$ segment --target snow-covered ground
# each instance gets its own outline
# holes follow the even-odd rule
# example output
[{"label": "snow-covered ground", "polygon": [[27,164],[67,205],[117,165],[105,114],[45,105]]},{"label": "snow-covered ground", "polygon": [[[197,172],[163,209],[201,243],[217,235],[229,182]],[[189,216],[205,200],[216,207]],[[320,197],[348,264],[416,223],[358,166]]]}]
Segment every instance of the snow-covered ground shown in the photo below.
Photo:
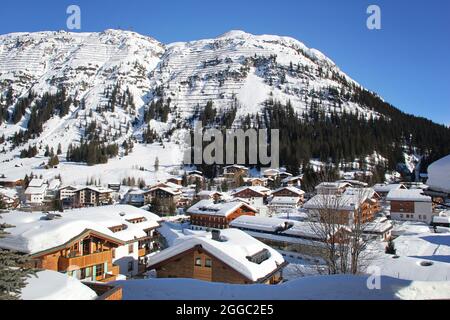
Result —
[{"label": "snow-covered ground", "polygon": [[[57,169],[44,169],[40,167],[42,163],[47,163],[47,159],[40,157],[28,159],[21,159],[17,158],[7,163],[0,164],[0,173],[5,175],[9,179],[23,179],[25,175],[32,173],[38,176],[42,175],[44,179],[51,179],[60,174],[64,185],[71,184],[84,184],[92,179],[96,181],[100,181],[103,186],[109,183],[120,183],[123,179],[128,177],[137,179],[142,178],[149,184],[164,180],[170,177],[173,171],[177,172],[182,162],[183,153],[181,151],[179,145],[172,143],[166,143],[163,147],[158,144],[148,145],[136,144],[133,152],[127,156],[110,159],[108,163],[94,166],[89,166],[77,163],[70,163],[62,161]],[[158,171],[156,173],[154,165],[157,157],[160,163]],[[144,172],[139,169],[144,167]],[[0,159],[5,156],[0,155]]]},{"label": "snow-covered ground", "polygon": [[401,280],[388,277],[381,277],[381,289],[368,290],[368,276],[343,276],[326,276],[308,277],[273,286],[267,285],[236,285],[216,283],[210,283],[188,279],[158,279],[136,280],[115,282],[123,287],[123,300],[130,300],[394,300],[403,299],[407,300],[424,299],[450,299],[450,282],[424,282]]},{"label": "snow-covered ground", "polygon": [[27,281],[26,287],[21,290],[21,299],[26,300],[93,300],[97,298],[97,294],[91,289],[76,279],[58,272],[45,270],[37,273],[36,276],[31,276]]}]

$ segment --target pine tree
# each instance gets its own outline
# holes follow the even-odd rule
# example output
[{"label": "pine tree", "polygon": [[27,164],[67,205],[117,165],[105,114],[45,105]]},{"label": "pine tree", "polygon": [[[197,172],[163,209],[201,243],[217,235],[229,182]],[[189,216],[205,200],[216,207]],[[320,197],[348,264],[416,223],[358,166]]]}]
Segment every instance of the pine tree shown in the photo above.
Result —
[{"label": "pine tree", "polygon": [[160,161],[159,163],[159,159],[160,158],[156,157],[154,165],[155,172],[158,172],[159,171]]},{"label": "pine tree", "polygon": [[[21,290],[26,286],[26,280],[36,272],[32,269],[26,266],[30,264],[30,260],[27,256],[17,253],[0,249],[0,300],[15,300],[20,299]],[[4,224],[0,224],[0,239],[8,234],[4,230],[11,227],[11,226]]]}]

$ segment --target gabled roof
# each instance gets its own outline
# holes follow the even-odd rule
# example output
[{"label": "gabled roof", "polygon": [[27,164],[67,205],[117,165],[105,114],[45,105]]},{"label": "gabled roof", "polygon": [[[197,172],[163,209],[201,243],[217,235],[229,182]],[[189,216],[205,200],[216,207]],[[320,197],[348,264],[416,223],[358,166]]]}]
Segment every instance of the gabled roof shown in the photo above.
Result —
[{"label": "gabled roof", "polygon": [[271,201],[270,205],[296,205],[300,202],[300,198],[298,197],[274,197]]},{"label": "gabled roof", "polygon": [[[183,237],[175,241],[174,245],[153,256],[152,256],[150,269],[169,261],[175,257],[196,248],[200,248],[230,267],[248,279],[254,282],[258,282],[283,267],[286,263],[280,253],[256,239],[239,230],[233,229],[221,230],[221,241],[217,241],[212,239],[211,233],[207,232],[187,237]],[[267,252],[267,259],[260,264],[253,262],[249,258],[263,251]]]},{"label": "gabled roof", "polygon": [[234,196],[246,190],[250,190],[261,195],[261,197],[266,196],[269,192],[270,194],[271,190],[265,187],[261,186],[244,186],[233,191],[232,194]]},{"label": "gabled roof", "polygon": [[188,214],[211,215],[226,217],[228,216],[240,208],[245,207],[251,211],[256,212],[258,211],[249,205],[239,201],[237,202],[225,202],[215,203],[211,200],[203,200],[190,207],[187,211]]},{"label": "gabled roof", "polygon": [[403,184],[377,184],[372,188],[378,193],[385,193],[389,192],[393,190],[403,189],[407,189],[406,188]]},{"label": "gabled roof", "polygon": [[357,210],[362,202],[362,201],[358,196],[348,195],[331,195],[325,194],[327,195],[317,195],[312,198],[304,204],[303,208],[308,209],[332,209],[352,211]]},{"label": "gabled roof", "polygon": [[[62,218],[51,220],[46,219],[46,214],[38,212],[33,213],[17,212],[9,213],[2,215],[2,222],[15,226],[15,227],[7,229],[8,235],[4,238],[0,239],[0,248],[8,249],[31,254],[52,250],[66,244],[87,232],[96,234],[113,242],[123,243],[133,241],[147,236],[146,230],[157,228],[159,225],[160,217],[141,209],[126,205],[117,205],[115,206],[107,206],[68,210],[60,214]],[[113,227],[119,225],[125,225],[127,228],[122,231],[114,233],[109,228]],[[143,217],[146,221],[141,223],[134,224],[127,221]]]},{"label": "gabled roof", "polygon": [[393,190],[389,192],[386,199],[389,201],[404,201],[425,202],[432,202],[432,198],[423,194],[423,190],[419,189],[400,189],[396,190]]},{"label": "gabled roof", "polygon": [[306,193],[302,190],[294,187],[282,187],[272,192],[273,194],[284,190],[287,190],[291,192],[299,195],[300,196],[305,194]]},{"label": "gabled roof", "polygon": [[25,192],[25,194],[30,195],[35,195],[44,194],[46,191],[48,187],[46,184],[44,184],[38,187],[28,187]]},{"label": "gabled roof", "polygon": [[45,185],[45,180],[41,179],[32,179],[29,183],[28,187],[41,187],[44,183]]}]

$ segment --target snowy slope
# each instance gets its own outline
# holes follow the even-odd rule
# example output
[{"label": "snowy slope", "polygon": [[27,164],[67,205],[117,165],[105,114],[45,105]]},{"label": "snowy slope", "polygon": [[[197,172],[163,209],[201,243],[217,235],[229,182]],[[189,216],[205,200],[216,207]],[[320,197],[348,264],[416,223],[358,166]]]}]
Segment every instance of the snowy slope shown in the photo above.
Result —
[{"label": "snowy slope", "polygon": [[[236,103],[239,107],[238,116],[257,113],[266,99],[273,98],[285,103],[289,100],[299,112],[305,110],[305,97],[318,99],[321,94],[326,94],[328,87],[342,88],[342,84],[331,79],[332,71],[337,73],[351,83],[356,83],[341,72],[333,62],[317,50],[307,48],[304,44],[292,38],[268,35],[255,36],[241,31],[231,31],[217,38],[168,45],[161,66],[154,74],[156,86],[163,86],[165,99],[170,97],[181,117],[190,117],[197,105],[203,106],[212,99],[217,109],[227,109]],[[366,111],[353,104],[349,103],[342,106],[342,110],[351,111]],[[335,108],[335,104],[331,102],[324,107]],[[324,73],[318,76],[320,67]]]},{"label": "snowy slope", "polygon": [[[60,86],[65,86],[68,95],[78,102],[85,101],[85,108],[74,102],[69,113],[62,118],[55,116],[46,122],[39,137],[15,148],[7,140],[0,149],[0,173],[14,177],[41,170],[41,164],[48,161],[43,155],[47,145],[55,150],[61,143],[63,157],[70,143],[75,144],[80,143],[89,124],[95,121],[99,126],[105,139],[120,144],[134,136],[139,142],[144,126],[144,111],[152,101],[162,98],[166,101],[171,100],[169,119],[166,124],[152,119],[149,125],[160,135],[179,125],[183,126],[194,114],[198,106],[202,109],[211,99],[219,112],[233,107],[237,108],[237,122],[246,115],[260,112],[266,99],[275,99],[285,103],[289,100],[300,115],[312,101],[321,101],[323,110],[358,112],[368,117],[377,114],[351,102],[337,101],[329,90],[336,90],[342,95],[349,92],[351,85],[359,85],[346,75],[329,59],[317,50],[308,48],[302,43],[292,38],[268,35],[253,35],[240,31],[231,31],[216,38],[183,43],[163,44],[150,37],[127,31],[107,30],[100,33],[71,33],[63,32],[15,33],[0,36],[0,95],[5,96],[10,85],[14,91],[14,102],[32,92],[40,96],[48,92],[55,93]],[[118,107],[112,112],[104,109],[108,102],[107,93],[116,85],[122,95],[128,88],[132,96],[134,108],[123,109]],[[142,148],[137,147],[138,156],[130,155],[133,159],[118,159],[113,166],[101,169],[113,171],[119,168],[121,178],[129,172],[135,164],[148,168],[154,157],[143,159]],[[11,137],[15,133],[27,129],[30,109],[17,124],[5,123],[0,124],[0,136]],[[82,183],[97,172],[71,165],[66,172],[63,158],[61,174],[72,177],[75,170],[82,173],[75,180]],[[33,159],[18,159],[19,152],[30,146],[38,146],[39,154]],[[171,150],[167,156],[162,151],[158,156],[169,159],[168,164],[161,161],[162,167],[172,167],[175,160],[181,162],[181,153],[176,155]],[[183,130],[171,132],[170,139],[175,143],[182,141]],[[54,175],[51,169],[40,174]],[[150,179],[150,174],[135,174]],[[15,104],[8,108],[11,116]]]}]

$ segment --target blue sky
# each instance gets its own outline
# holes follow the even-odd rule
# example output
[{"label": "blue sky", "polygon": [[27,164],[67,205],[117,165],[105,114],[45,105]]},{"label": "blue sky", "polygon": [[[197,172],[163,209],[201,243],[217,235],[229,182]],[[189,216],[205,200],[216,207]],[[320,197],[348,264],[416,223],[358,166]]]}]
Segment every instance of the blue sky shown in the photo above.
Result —
[{"label": "blue sky", "polygon": [[[151,36],[164,43],[214,37],[232,29],[238,29],[257,34],[274,34],[292,36],[309,46],[320,50],[337,63],[343,71],[367,88],[380,94],[383,98],[404,111],[429,118],[439,123],[450,124],[450,0],[411,1],[407,0],[347,0],[343,1],[321,0],[312,1],[292,0],[264,1],[242,0],[214,1],[210,0],[142,0],[113,1],[95,0],[85,1],[47,0],[31,1],[2,1],[0,15],[0,34],[22,31],[60,30],[66,29],[66,9],[69,4],[78,4],[82,11],[82,31],[100,31],[110,28],[130,29]],[[366,26],[366,8],[373,3],[379,5],[382,13],[382,30],[368,30]]]}]

